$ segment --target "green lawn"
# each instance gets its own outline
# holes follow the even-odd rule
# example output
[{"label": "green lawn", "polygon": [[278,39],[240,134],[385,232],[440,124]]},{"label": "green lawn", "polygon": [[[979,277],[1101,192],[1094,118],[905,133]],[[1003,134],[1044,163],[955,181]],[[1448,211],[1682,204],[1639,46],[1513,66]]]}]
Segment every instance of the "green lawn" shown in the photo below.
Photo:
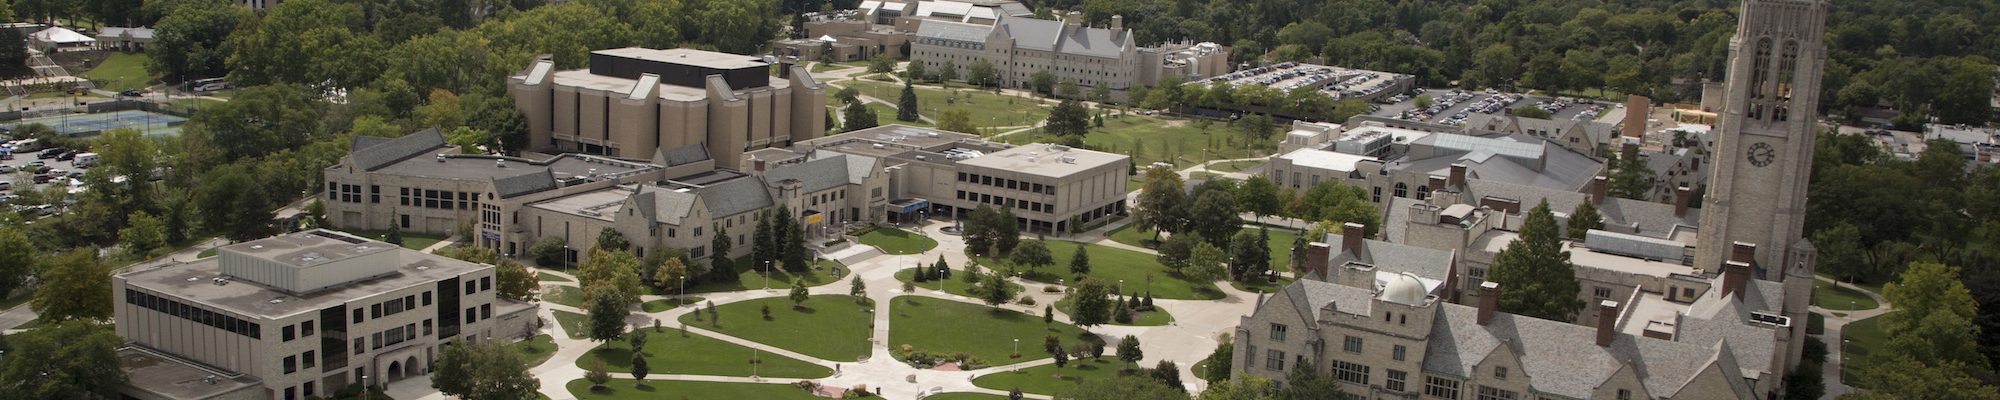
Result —
[{"label": "green lawn", "polygon": [[[791,273],[775,267],[771,268],[771,275],[768,280],[769,286],[774,289],[788,289],[795,278],[804,278],[808,286],[817,286],[837,281],[849,271],[836,261],[828,260],[820,260],[817,266],[811,270],[800,274]],[[704,293],[764,289],[767,280],[758,269],[751,268],[749,256],[735,261],[739,276],[737,280],[732,282],[720,282],[708,281],[692,284],[686,288],[686,293]],[[655,290],[653,294],[664,295],[676,295],[678,289]],[[832,270],[838,266],[841,275],[835,275]]]},{"label": "green lawn", "polygon": [[1878,303],[1872,298],[1863,293],[1853,289],[1836,285],[1830,282],[1814,280],[1813,303],[1825,309],[1848,311],[1869,310],[1878,307]]},{"label": "green lawn", "polygon": [[[890,328],[889,346],[894,349],[907,344],[918,350],[936,354],[963,352],[984,360],[990,365],[1004,365],[1050,357],[1041,347],[1044,336],[1054,332],[1068,347],[1090,334],[1072,325],[1062,323],[1044,324],[1043,318],[1013,311],[997,310],[981,305],[917,296],[902,296],[894,299],[890,307],[893,312]],[[1009,359],[1017,338],[1020,342],[1021,359]]]},{"label": "green lawn", "polygon": [[876,228],[859,237],[861,243],[877,247],[887,254],[917,254],[927,250],[933,250],[937,248],[938,244],[935,240],[906,230],[891,228]]},{"label": "green lawn", "polygon": [[[1218,299],[1223,296],[1213,283],[1196,283],[1168,275],[1168,270],[1158,262],[1155,255],[1099,245],[1085,244],[1091,263],[1090,278],[1113,284],[1124,281],[1126,292],[1142,294],[1149,290],[1159,299],[1192,299],[1199,300]],[[1065,279],[1065,285],[1074,283],[1066,281],[1070,275],[1066,263],[1079,244],[1065,241],[1045,241],[1047,246],[1058,261],[1058,265],[1041,268],[1035,271],[1023,271],[1023,277],[1032,281],[1053,283],[1058,279]],[[980,258],[981,265],[994,266],[1007,264],[988,258]]]},{"label": "green lawn", "polygon": [[[945,110],[962,110],[968,112],[973,125],[982,127],[1003,126],[1030,126],[1047,116],[1047,108],[1039,100],[1012,96],[995,95],[991,92],[968,89],[945,90],[919,87],[914,90],[918,98],[920,114],[934,118],[941,116]],[[855,88],[864,95],[892,102],[899,101],[902,85],[856,80],[841,83]],[[885,124],[894,119],[893,106],[890,113],[881,115]],[[957,100],[950,100],[955,92]]]},{"label": "green lawn", "polygon": [[926,400],[1006,400],[1006,396],[986,394],[982,393],[958,392],[945,393],[936,394],[923,398]]},{"label": "green lawn", "polygon": [[[654,334],[650,329],[640,330],[648,336],[645,351],[650,372],[654,374],[674,374],[728,376],[751,376],[753,367],[747,362],[753,357],[754,349],[691,333],[684,338],[676,329]],[[830,376],[833,369],[802,361],[759,351],[755,356],[764,361],[757,368],[757,375],[764,377],[791,379],[809,379]],[[587,366],[591,359],[601,359],[614,374],[630,372],[632,354],[629,344],[623,338],[597,346],[577,360],[577,366]]]},{"label": "green lawn", "polygon": [[1871,350],[1880,348],[1887,344],[1888,339],[1880,324],[1882,317],[1878,316],[1857,321],[1847,324],[1842,328],[1841,349],[1843,381],[1852,382],[1854,378],[1868,363]]},{"label": "green lawn", "polygon": [[587,315],[559,310],[554,310],[553,313],[557,322],[571,339],[582,339],[587,337],[584,326],[588,319]]},{"label": "green lawn", "polygon": [[539,281],[546,282],[574,282],[570,279],[562,276],[551,274],[538,272],[537,275]]},{"label": "green lawn", "polygon": [[95,68],[83,73],[82,77],[103,83],[100,89],[116,92],[135,89],[143,89],[151,79],[151,75],[146,72],[145,67],[149,57],[142,53],[110,53],[110,56]]},{"label": "green lawn", "polygon": [[[1262,150],[1249,150],[1237,130],[1216,122],[1206,132],[1183,120],[1134,115],[1105,117],[1105,128],[1092,128],[1085,138],[1085,143],[1091,149],[1134,156],[1138,165],[1143,167],[1157,161],[1167,161],[1181,167],[1189,166],[1210,160],[1248,158],[1265,154]],[[1044,133],[1029,134],[1025,133],[1003,137],[1002,141],[1017,144],[1040,142],[1055,142],[1055,139]]]},{"label": "green lawn", "polygon": [[699,304],[705,300],[700,297],[686,297],[682,298],[673,298],[648,301],[641,304],[641,309],[648,313],[655,313],[664,311],[687,304]]},{"label": "green lawn", "polygon": [[[1170,324],[1175,320],[1170,313],[1163,308],[1156,308],[1152,311],[1140,312],[1134,314],[1133,322],[1129,324],[1120,324],[1113,321],[1109,325],[1140,326],[1162,326]],[[1068,315],[1074,303],[1068,296],[1054,304],[1057,311]]]},{"label": "green lawn", "polygon": [[[962,268],[954,268],[953,275],[943,285],[946,293],[981,300],[983,291],[975,294],[971,289],[977,286],[974,284],[965,282],[960,274],[964,273]],[[940,283],[936,281],[914,282],[915,268],[905,268],[896,273],[895,277],[900,281],[913,283],[920,290],[934,290],[938,288]],[[1011,281],[1006,283],[1017,298],[1025,290],[1022,286]]]},{"label": "green lawn", "polygon": [[1107,357],[1100,360],[1093,360],[1086,358],[1071,361],[1063,368],[1058,368],[1052,364],[1039,366],[1008,372],[1003,372],[982,376],[972,381],[975,385],[983,388],[999,390],[1010,390],[1017,387],[1025,393],[1052,395],[1067,391],[1086,381],[1109,379],[1118,376],[1120,368],[1126,365],[1114,357]]},{"label": "green lawn", "polygon": [[1255,168],[1260,167],[1265,163],[1261,161],[1234,161],[1232,162],[1219,163],[1209,165],[1207,169],[1211,171],[1222,172],[1238,172]]},{"label": "green lawn", "polygon": [[[1272,270],[1285,272],[1291,258],[1291,247],[1297,235],[1294,231],[1282,229],[1270,229],[1267,245],[1270,250]],[[1153,248],[1145,243],[1152,240],[1155,236],[1152,230],[1139,227],[1135,224],[1128,224],[1110,232],[1107,237],[1113,241],[1133,246]],[[1242,228],[1239,232],[1245,231],[1256,233],[1257,228]],[[1160,239],[1165,240],[1166,236],[1162,235]]]},{"label": "green lawn", "polygon": [[197,254],[197,258],[205,258],[215,256],[218,251],[214,248],[210,248],[201,251]]},{"label": "green lawn", "polygon": [[[414,250],[421,250],[443,240],[443,236],[423,234],[408,232],[402,232],[401,235],[403,239],[402,247]],[[345,232],[361,237],[376,240],[385,240],[388,231],[384,230],[351,230]]]},{"label": "green lawn", "polygon": [[557,348],[550,335],[538,335],[530,339],[514,343],[509,346],[519,352],[525,365],[532,368],[545,362],[555,354]]},{"label": "green lawn", "polygon": [[[696,320],[693,313],[682,316],[678,321],[689,326],[696,326],[810,356],[833,361],[852,361],[868,355],[870,351],[869,340],[872,329],[872,308],[858,304],[855,297],[840,295],[810,296],[802,309],[795,309],[789,299],[784,297],[765,298],[718,305],[717,310],[722,323],[718,326],[707,320]],[[772,319],[766,320],[761,317],[761,309],[768,305],[772,311]]]},{"label": "green lawn", "polygon": [[717,399],[823,400],[788,383],[744,383],[648,380],[641,387],[632,379],[615,379],[607,383],[603,391],[589,391],[590,384],[587,380],[579,379],[566,383],[566,389],[579,400],[697,399],[704,400]]},{"label": "green lawn", "polygon": [[1295,280],[1291,277],[1286,275],[1281,275],[1276,282],[1271,282],[1267,279],[1254,279],[1250,282],[1230,281],[1232,287],[1240,291],[1255,293],[1275,293],[1289,285]]},{"label": "green lawn", "polygon": [[896,119],[897,113],[897,108],[893,105],[876,102],[870,102],[865,105],[876,114],[878,125],[884,125],[897,124],[921,127],[932,127],[932,124],[921,119],[910,121],[902,121]]},{"label": "green lawn", "polygon": [[584,308],[583,291],[578,288],[566,286],[550,286],[542,293],[541,298],[546,302],[563,305],[580,309]]}]

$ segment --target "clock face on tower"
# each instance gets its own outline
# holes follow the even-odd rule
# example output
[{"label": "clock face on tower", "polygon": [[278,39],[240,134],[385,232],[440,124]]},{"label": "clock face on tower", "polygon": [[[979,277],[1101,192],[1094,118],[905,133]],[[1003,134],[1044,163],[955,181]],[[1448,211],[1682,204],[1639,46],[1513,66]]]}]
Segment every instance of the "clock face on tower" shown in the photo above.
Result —
[{"label": "clock face on tower", "polygon": [[1748,161],[1754,166],[1759,167],[1765,167],[1772,163],[1775,157],[1775,152],[1771,145],[1764,143],[1754,143],[1749,148],[1747,152]]}]

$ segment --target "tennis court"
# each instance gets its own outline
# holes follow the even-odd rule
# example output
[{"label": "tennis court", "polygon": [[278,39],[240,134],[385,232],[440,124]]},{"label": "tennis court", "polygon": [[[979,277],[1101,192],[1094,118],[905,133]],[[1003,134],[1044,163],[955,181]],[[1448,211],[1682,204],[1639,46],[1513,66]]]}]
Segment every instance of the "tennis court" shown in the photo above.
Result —
[{"label": "tennis court", "polygon": [[31,124],[41,123],[67,136],[92,136],[107,130],[122,128],[137,129],[147,136],[166,135],[177,135],[186,119],[181,117],[138,110],[125,110],[112,112],[89,114],[75,114],[27,119],[0,124],[0,126],[11,130]]}]

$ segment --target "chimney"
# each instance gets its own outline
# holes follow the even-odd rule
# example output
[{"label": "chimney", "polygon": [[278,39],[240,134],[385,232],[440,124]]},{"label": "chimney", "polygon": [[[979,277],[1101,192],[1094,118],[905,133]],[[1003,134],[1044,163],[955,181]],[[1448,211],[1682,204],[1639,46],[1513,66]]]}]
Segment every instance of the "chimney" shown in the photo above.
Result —
[{"label": "chimney", "polygon": [[1619,303],[1611,300],[1603,300],[1599,305],[1597,322],[1596,343],[1599,346],[1607,347],[1611,345],[1616,334],[1617,318],[1619,314]]},{"label": "chimney", "polygon": [[1693,195],[1692,189],[1684,185],[1677,187],[1675,191],[1674,204],[1675,216],[1680,217],[1684,217],[1688,211],[1689,205]]},{"label": "chimney", "polygon": [[1757,245],[1755,244],[1743,242],[1733,242],[1732,246],[1732,250],[1728,259],[1730,261],[1740,261],[1747,265],[1754,264],[1755,253]]},{"label": "chimney", "polygon": [[1599,175],[1592,178],[1588,185],[1588,192],[1591,203],[1601,203],[1607,198],[1608,180],[1606,176]]},{"label": "chimney", "polygon": [[1078,11],[1070,11],[1063,16],[1062,21],[1066,29],[1073,28],[1080,26],[1083,20],[1083,14]]},{"label": "chimney", "polygon": [[1450,173],[1448,183],[1450,188],[1462,188],[1465,183],[1467,165],[1459,163],[1455,163],[1450,166]]},{"label": "chimney", "polygon": [[1623,140],[1621,147],[1620,160],[1637,160],[1640,145],[1639,141],[1629,137],[1621,139]]},{"label": "chimney", "polygon": [[1122,15],[1113,15],[1111,18],[1109,28],[1114,31],[1123,30],[1123,19]]},{"label": "chimney", "polygon": [[1308,245],[1305,266],[1306,270],[1318,276],[1320,280],[1325,281],[1330,255],[1330,246],[1322,242],[1313,242]]},{"label": "chimney", "polygon": [[1485,281],[1480,286],[1480,296],[1477,306],[1477,322],[1481,325],[1487,325],[1496,311],[1497,307],[1497,298],[1499,291],[1499,284],[1491,281]]},{"label": "chimney", "polygon": [[1747,263],[1732,260],[1725,263],[1722,271],[1723,284],[1721,296],[1733,296],[1736,301],[1742,301],[1743,294],[1749,277],[1751,266]]},{"label": "chimney", "polygon": [[1622,123],[1623,136],[1636,138],[1643,137],[1644,133],[1647,128],[1647,118],[1650,114],[1650,99],[1644,96],[1636,95],[1629,95],[1625,103],[1626,105],[1627,113]]},{"label": "chimney", "polygon": [[792,65],[791,63],[780,58],[781,60],[778,66],[778,73],[777,77],[781,79],[789,79],[791,74],[791,69]]},{"label": "chimney", "polygon": [[1447,181],[1446,178],[1437,176],[1428,176],[1427,188],[1433,191],[1446,190],[1446,185]]},{"label": "chimney", "polygon": [[1365,237],[1365,226],[1357,223],[1344,223],[1342,229],[1342,238],[1341,253],[1352,252],[1359,255],[1363,241]]}]

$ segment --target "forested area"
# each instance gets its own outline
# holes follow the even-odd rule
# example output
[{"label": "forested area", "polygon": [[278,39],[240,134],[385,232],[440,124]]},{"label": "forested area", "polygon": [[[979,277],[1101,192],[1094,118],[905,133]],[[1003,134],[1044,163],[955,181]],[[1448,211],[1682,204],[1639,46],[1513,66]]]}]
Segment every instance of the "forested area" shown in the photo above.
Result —
[{"label": "forested area", "polygon": [[[1736,27],[1735,0],[1642,0],[1620,1],[1522,0],[1441,1],[1427,0],[1261,0],[1248,2],[1223,0],[1051,0],[1030,3],[1038,7],[1081,10],[1091,25],[1104,26],[1113,15],[1121,15],[1143,44],[1179,41],[1212,41],[1232,46],[1235,62],[1263,58],[1285,61],[1320,58],[1327,64],[1415,74],[1426,87],[1457,85],[1469,88],[1531,89],[1567,93],[1603,89],[1606,95],[1631,92],[1666,101],[1699,101],[1700,81],[1724,79],[1729,41]],[[2000,59],[2000,4],[1978,0],[1833,0],[1827,29],[1828,59],[1820,98],[1829,115],[1852,117],[1854,106],[1887,105],[1906,114],[1897,122],[1915,123],[1930,115],[1950,124],[1987,121],[1994,60]]]}]

